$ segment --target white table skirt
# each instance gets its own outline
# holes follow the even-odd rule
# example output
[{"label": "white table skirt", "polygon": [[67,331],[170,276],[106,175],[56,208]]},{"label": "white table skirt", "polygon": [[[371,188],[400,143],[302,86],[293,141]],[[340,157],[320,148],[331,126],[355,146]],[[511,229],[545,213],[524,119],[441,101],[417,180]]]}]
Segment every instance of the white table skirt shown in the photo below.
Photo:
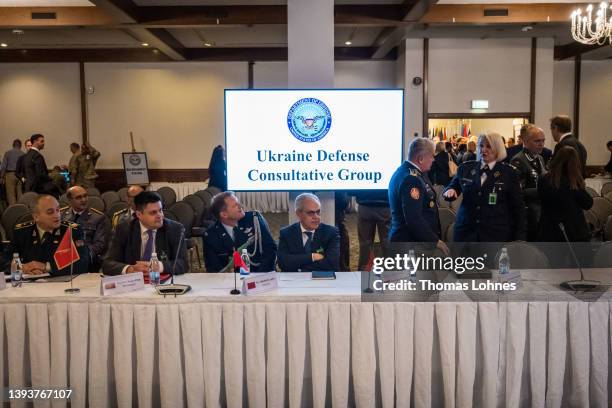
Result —
[{"label": "white table skirt", "polygon": [[75,391],[71,406],[170,407],[264,406],[405,407],[412,401],[415,407],[573,406],[584,407],[607,407],[609,392],[609,368],[612,316],[609,302],[523,302],[359,303],[359,274],[346,273],[336,282],[311,281],[298,274],[283,278],[278,294],[250,297],[226,295],[231,275],[180,277],[194,285],[194,294],[181,298],[154,298],[149,289],[135,294],[103,298],[96,296],[96,276],[79,277],[74,283],[83,289],[82,294],[71,297],[63,296],[64,283],[32,284],[27,288],[0,291],[0,379],[4,387],[72,387]]},{"label": "white table skirt", "polygon": [[[271,212],[275,213],[282,212],[287,212],[289,207],[289,196],[288,192],[263,192],[238,192],[237,195],[241,202],[247,210],[257,210],[261,212]],[[177,183],[161,182],[153,182],[149,185],[151,190],[156,190],[162,187],[171,187],[176,193],[177,197],[177,201],[179,201],[189,194],[193,194],[208,187],[208,181],[202,182],[181,182]]]}]

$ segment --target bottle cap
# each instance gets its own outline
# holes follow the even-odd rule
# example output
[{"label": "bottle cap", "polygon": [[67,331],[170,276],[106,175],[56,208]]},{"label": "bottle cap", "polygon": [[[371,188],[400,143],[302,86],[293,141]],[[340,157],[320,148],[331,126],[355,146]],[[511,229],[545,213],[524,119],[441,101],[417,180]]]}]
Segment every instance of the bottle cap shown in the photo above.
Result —
[{"label": "bottle cap", "polygon": [[18,257],[19,257],[19,254],[17,253],[13,253],[13,258]]}]

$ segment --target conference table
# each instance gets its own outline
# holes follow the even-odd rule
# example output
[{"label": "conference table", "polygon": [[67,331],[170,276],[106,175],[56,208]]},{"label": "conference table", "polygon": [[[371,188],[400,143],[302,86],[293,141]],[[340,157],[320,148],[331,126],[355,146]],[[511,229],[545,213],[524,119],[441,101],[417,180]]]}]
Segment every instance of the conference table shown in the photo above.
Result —
[{"label": "conference table", "polygon": [[[587,301],[558,288],[557,282],[576,278],[576,270],[522,271],[523,288],[513,293],[490,293],[486,301],[478,301],[461,291],[435,292],[428,301],[363,301],[359,272],[337,273],[337,280],[312,280],[308,273],[278,273],[278,289],[257,295],[229,295],[235,277],[231,274],[190,274],[176,277],[176,282],[192,285],[192,291],[181,297],[161,297],[149,286],[137,292],[101,297],[98,274],[80,275],[72,283],[82,291],[74,296],[65,294],[66,282],[26,283],[20,288],[0,290],[0,380],[4,387],[15,388],[31,387],[73,388],[71,407],[219,407],[280,407],[413,406],[480,407],[557,406],[607,407],[609,403],[609,371],[612,309],[611,269],[585,269],[588,279],[600,279],[605,285]],[[35,406],[67,406],[66,401],[36,401]],[[23,401],[12,401],[12,406],[26,406]]]}]

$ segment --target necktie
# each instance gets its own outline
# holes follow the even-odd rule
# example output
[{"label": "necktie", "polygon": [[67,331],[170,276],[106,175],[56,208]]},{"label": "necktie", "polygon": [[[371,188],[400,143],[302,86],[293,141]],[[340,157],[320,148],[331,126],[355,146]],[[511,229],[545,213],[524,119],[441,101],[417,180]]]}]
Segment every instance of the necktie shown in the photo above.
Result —
[{"label": "necktie", "polygon": [[148,230],[146,231],[148,236],[144,251],[143,253],[142,260],[147,261],[149,261],[151,258],[153,250],[153,241],[154,243],[153,234],[154,230]]},{"label": "necktie", "polygon": [[312,239],[313,233],[308,231],[303,233],[306,233],[307,239],[304,245],[304,252],[308,254],[312,253]]},{"label": "necktie", "polygon": [[237,242],[238,238],[239,229],[236,225],[234,228],[233,226],[233,238],[234,242]]},{"label": "necktie", "polygon": [[75,224],[78,220],[81,214],[77,213],[74,213],[73,216],[73,222],[75,222]]},{"label": "necktie", "polygon": [[41,244],[46,243],[49,239],[51,235],[51,233],[49,232],[44,232],[41,238]]},{"label": "necktie", "polygon": [[489,166],[488,165],[487,163],[480,171],[481,176],[483,174],[487,174],[487,176],[490,170]]}]

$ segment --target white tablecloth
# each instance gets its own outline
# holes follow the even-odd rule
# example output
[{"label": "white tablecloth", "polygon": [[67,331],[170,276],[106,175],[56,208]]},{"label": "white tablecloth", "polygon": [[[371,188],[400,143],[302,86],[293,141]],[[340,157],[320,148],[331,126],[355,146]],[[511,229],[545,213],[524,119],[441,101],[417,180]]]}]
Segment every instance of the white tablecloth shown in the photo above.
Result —
[{"label": "white tablecloth", "polygon": [[[177,277],[177,281],[190,283],[194,289],[188,296],[164,299],[153,295],[152,289],[106,298],[98,296],[98,276],[80,276],[74,283],[83,290],[79,295],[64,296],[65,283],[29,284],[19,289],[10,288],[0,293],[0,380],[4,387],[43,386],[74,388],[73,406],[166,407],[242,406],[339,407],[409,406],[412,399],[415,407],[444,406],[450,407],[549,406],[608,407],[611,312],[608,293],[599,302],[579,302],[543,281],[526,282],[527,289],[560,294],[559,302],[450,302],[360,303],[360,282],[358,273],[339,273],[337,281],[311,281],[305,273],[280,275],[280,289],[275,293],[248,297],[228,295],[234,277],[228,274],[201,274]],[[575,275],[575,270],[557,276],[559,280]],[[601,279],[593,271],[587,276]]]},{"label": "white tablecloth", "polygon": [[[287,212],[289,207],[289,196],[288,192],[238,192],[237,195],[241,202],[247,210],[257,210],[261,212]],[[153,182],[149,185],[151,190],[156,190],[165,186],[174,189],[177,195],[177,201],[181,200],[186,196],[208,187],[208,181],[202,182],[182,182],[178,183],[160,182]]]},{"label": "white tablecloth", "polygon": [[587,186],[594,189],[599,194],[601,193],[601,189],[605,183],[612,183],[612,178],[598,177],[592,177],[590,178],[586,178],[585,181],[586,186]]}]

